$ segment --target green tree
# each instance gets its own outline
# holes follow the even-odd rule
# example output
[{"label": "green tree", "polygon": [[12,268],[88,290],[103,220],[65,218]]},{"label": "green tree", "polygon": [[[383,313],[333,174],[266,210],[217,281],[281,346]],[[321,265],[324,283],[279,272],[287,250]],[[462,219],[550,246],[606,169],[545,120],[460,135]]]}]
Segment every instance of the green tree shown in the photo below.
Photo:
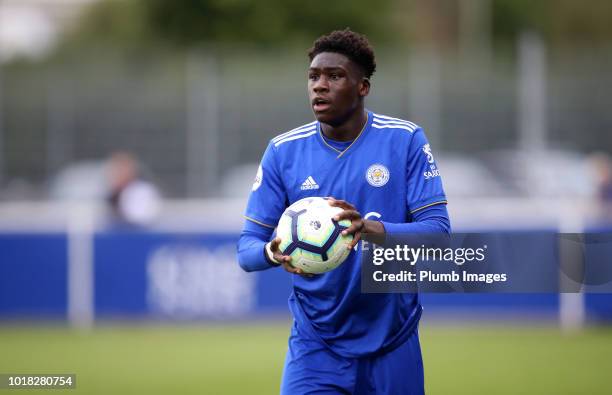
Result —
[{"label": "green tree", "polygon": [[106,0],[95,4],[85,12],[80,22],[67,37],[67,41],[74,44],[93,41],[110,42],[126,45],[137,43],[152,42],[181,46],[197,45],[204,42],[268,45],[286,44],[295,41],[311,40],[317,36],[332,30],[348,27],[367,34],[372,38],[388,39],[394,37],[394,30],[388,25],[390,0],[379,0],[374,4],[367,0],[313,0],[309,1],[287,0]]},{"label": "green tree", "polygon": [[496,37],[502,39],[512,39],[522,30],[533,30],[542,34],[554,44],[561,45],[577,42],[602,43],[608,42],[612,37],[612,1],[592,0],[578,1],[574,0],[493,0],[493,24]]}]

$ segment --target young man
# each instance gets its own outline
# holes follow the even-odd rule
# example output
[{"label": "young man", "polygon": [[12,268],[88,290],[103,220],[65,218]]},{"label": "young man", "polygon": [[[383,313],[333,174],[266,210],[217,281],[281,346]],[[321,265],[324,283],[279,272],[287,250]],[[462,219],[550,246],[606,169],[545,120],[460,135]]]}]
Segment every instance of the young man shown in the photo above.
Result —
[{"label": "young man", "polygon": [[365,37],[347,29],[333,32],[316,40],[309,53],[308,90],[310,101],[316,120],[273,138],[265,151],[246,210],[245,226],[239,242],[238,255],[240,266],[247,271],[262,270],[278,266],[295,275],[289,305],[294,317],[281,387],[281,394],[424,394],[423,369],[417,328],[422,309],[417,294],[361,294],[360,289],[360,266],[361,248],[352,251],[346,261],[336,269],[322,275],[308,276],[291,266],[291,259],[278,251],[280,239],[270,240],[274,229],[285,208],[299,199],[310,196],[333,197],[329,203],[344,209],[338,219],[350,218],[353,224],[346,231],[354,235],[354,246],[362,234],[450,232],[450,227],[441,179],[423,129],[411,122],[373,113],[365,109],[364,100],[370,89],[370,79],[376,67],[373,51]]}]

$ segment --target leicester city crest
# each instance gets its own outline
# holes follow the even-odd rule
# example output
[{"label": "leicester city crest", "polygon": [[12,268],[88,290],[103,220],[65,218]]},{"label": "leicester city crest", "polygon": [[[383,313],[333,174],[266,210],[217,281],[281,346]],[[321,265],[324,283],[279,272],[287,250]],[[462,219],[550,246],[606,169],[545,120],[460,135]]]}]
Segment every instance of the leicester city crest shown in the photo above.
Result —
[{"label": "leicester city crest", "polygon": [[381,187],[385,185],[389,180],[390,174],[388,168],[381,164],[373,164],[367,169],[366,174],[366,178],[369,184],[375,187]]}]

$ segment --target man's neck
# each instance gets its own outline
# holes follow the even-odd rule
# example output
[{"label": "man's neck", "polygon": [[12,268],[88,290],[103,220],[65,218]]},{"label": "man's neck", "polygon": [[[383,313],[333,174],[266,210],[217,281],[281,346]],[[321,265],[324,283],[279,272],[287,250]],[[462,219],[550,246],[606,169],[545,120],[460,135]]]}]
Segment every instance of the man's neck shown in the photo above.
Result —
[{"label": "man's neck", "polygon": [[365,126],[369,116],[363,107],[345,121],[341,124],[333,126],[325,123],[321,123],[321,129],[326,138],[338,141],[352,141],[358,136]]}]

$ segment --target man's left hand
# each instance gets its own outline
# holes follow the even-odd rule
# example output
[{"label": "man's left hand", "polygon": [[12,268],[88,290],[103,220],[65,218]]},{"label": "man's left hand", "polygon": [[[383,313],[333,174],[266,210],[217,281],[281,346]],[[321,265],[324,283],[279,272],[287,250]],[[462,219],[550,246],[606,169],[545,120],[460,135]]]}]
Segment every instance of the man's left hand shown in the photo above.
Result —
[{"label": "man's left hand", "polygon": [[353,234],[353,241],[346,248],[351,249],[359,242],[362,233],[381,234],[385,233],[384,227],[381,222],[364,219],[362,217],[358,210],[351,204],[343,200],[339,200],[332,197],[327,197],[330,206],[342,208],[344,210],[338,214],[333,218],[336,221],[340,221],[346,219],[350,220],[352,222],[350,226],[342,232],[342,235]]}]

